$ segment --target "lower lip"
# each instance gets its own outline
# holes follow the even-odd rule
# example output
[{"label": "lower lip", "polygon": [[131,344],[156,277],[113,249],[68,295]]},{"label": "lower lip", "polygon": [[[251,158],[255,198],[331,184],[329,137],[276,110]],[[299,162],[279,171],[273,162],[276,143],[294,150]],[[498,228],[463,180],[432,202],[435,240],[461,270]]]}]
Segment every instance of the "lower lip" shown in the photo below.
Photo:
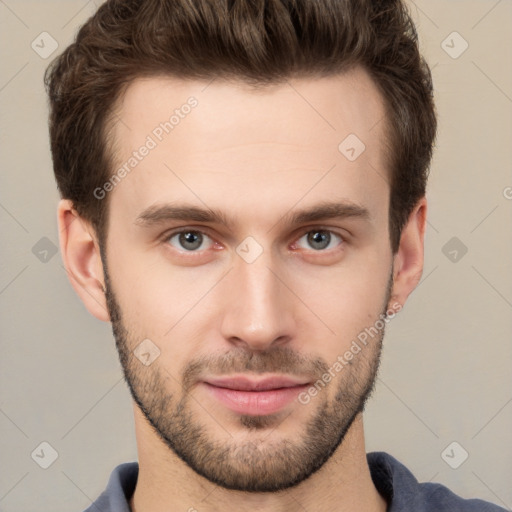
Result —
[{"label": "lower lip", "polygon": [[306,389],[309,385],[304,385],[291,387],[274,389],[263,391],[256,391],[236,390],[214,386],[205,382],[203,383],[208,391],[217,399],[232,411],[242,414],[258,416],[272,414],[278,412],[295,399],[300,392]]}]

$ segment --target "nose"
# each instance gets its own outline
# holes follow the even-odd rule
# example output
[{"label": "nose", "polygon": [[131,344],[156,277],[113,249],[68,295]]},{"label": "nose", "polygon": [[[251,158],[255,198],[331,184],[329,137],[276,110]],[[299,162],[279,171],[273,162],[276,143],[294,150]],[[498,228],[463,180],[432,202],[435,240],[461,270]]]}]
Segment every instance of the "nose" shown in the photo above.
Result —
[{"label": "nose", "polygon": [[295,335],[294,306],[294,296],[282,281],[286,282],[286,276],[273,267],[271,259],[264,251],[255,262],[248,263],[241,258],[237,258],[222,292],[225,298],[224,305],[224,316],[221,326],[223,338],[238,348],[243,348],[254,351],[264,351],[274,346],[287,344]]}]

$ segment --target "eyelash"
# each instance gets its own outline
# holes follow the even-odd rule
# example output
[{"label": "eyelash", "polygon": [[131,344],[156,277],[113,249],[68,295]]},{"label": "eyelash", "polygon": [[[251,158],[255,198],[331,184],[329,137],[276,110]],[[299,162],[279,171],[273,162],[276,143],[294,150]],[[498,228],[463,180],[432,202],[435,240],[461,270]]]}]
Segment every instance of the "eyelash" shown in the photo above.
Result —
[{"label": "eyelash", "polygon": [[[339,243],[335,248],[329,249],[321,249],[316,251],[311,249],[312,252],[318,254],[330,254],[336,250],[340,250],[340,246],[344,246],[346,243],[346,238],[339,233],[326,227],[315,227],[313,226],[302,232],[301,233],[296,240],[299,240],[309,233],[316,232],[325,232],[334,235],[340,239]],[[169,232],[162,236],[162,241],[170,246],[169,242],[171,238],[182,233],[198,233],[209,238],[215,243],[212,237],[207,232],[192,227],[190,228],[182,228]],[[186,249],[180,250],[173,248],[183,254],[191,255],[195,254],[200,255],[208,249],[187,251]],[[295,245],[298,242],[294,242]]]}]

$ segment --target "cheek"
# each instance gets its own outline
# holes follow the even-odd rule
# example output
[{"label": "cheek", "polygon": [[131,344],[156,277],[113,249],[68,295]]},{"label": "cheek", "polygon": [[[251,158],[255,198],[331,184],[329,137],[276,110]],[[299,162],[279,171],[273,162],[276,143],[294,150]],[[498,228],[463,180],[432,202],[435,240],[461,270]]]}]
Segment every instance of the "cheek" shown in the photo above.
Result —
[{"label": "cheek", "polygon": [[373,257],[373,264],[369,261],[340,268],[330,274],[328,279],[316,281],[314,287],[303,286],[302,290],[304,301],[318,316],[310,315],[309,328],[310,332],[315,332],[314,324],[318,325],[319,330],[333,341],[325,345],[331,347],[329,357],[336,358],[364,329],[373,325],[385,308],[389,277],[391,272],[390,261],[384,265]]},{"label": "cheek", "polygon": [[129,241],[113,237],[110,243],[115,249],[109,257],[109,272],[116,295],[127,320],[131,322],[142,322],[148,326],[158,328],[170,323],[177,314],[187,300],[191,286],[190,279],[180,271],[172,268],[159,256],[154,248],[143,250],[134,250],[132,245]]},{"label": "cheek", "polygon": [[162,376],[173,375],[168,380],[166,386],[172,388],[180,377],[184,365],[204,348],[205,332],[204,323],[208,322],[203,314],[205,305],[208,301],[205,296],[215,283],[216,278],[211,271],[203,276],[193,275],[191,269],[173,267],[161,258],[135,253],[129,258],[117,258],[113,256],[109,265],[109,273],[123,316],[123,323],[129,333],[130,349],[134,348],[146,338],[152,341],[160,351],[158,358],[160,365],[168,370]]}]

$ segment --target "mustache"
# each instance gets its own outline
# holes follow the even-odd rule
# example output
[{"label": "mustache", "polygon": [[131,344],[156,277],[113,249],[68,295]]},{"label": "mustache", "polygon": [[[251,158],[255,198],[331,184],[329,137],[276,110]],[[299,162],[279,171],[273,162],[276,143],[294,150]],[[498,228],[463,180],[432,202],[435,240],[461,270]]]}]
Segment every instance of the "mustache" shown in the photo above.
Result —
[{"label": "mustache", "polygon": [[251,372],[256,374],[273,373],[281,373],[290,375],[311,376],[311,380],[315,380],[328,371],[329,366],[322,358],[308,358],[287,347],[276,347],[267,351],[261,352],[252,352],[242,349],[234,349],[222,355],[210,355],[200,356],[187,364],[183,373],[183,389],[187,393],[195,383],[205,376],[223,376],[231,374]]}]

